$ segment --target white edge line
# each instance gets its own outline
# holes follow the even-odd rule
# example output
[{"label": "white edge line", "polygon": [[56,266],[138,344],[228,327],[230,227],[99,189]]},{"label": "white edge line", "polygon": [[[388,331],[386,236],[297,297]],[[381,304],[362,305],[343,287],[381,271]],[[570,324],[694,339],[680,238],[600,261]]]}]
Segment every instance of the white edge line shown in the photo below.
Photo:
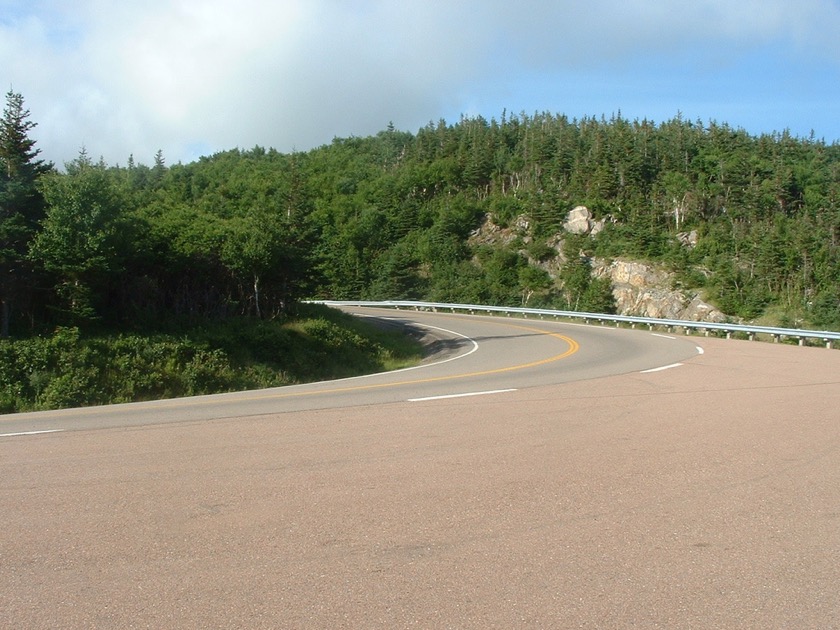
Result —
[{"label": "white edge line", "polygon": [[704,354],[704,350],[702,347],[698,346],[696,346],[696,351],[697,349],[698,354],[702,355]]},{"label": "white edge line", "polygon": [[472,392],[455,394],[434,396],[418,398],[407,399],[408,402],[418,402],[435,400],[448,399],[454,398],[475,396],[496,394],[517,391],[516,389],[502,389],[500,390],[493,390],[476,392]]},{"label": "white edge line", "polygon": [[651,373],[665,370],[678,367],[684,365],[681,363],[675,363],[668,365],[659,367],[641,371],[640,373]]},{"label": "white edge line", "polygon": [[5,437],[20,436],[41,434],[45,434],[65,431],[62,429],[53,429],[51,430],[38,430],[34,431],[20,432],[0,434],[0,437]]},{"label": "white edge line", "polygon": [[651,333],[652,336],[674,340],[677,337],[656,333]]},{"label": "white edge line", "polygon": [[[415,325],[429,329],[439,330],[459,337],[468,341],[472,344],[472,348],[467,352],[450,357],[442,360],[384,372],[380,372],[339,379],[330,380],[329,382],[338,382],[346,380],[351,380],[368,378],[385,374],[393,374],[426,368],[465,358],[478,350],[479,346],[478,342],[466,335],[445,328],[424,324],[420,324],[416,322],[411,322]],[[397,318],[383,317],[379,319],[389,319],[393,320]],[[377,316],[367,316],[375,318]]]},{"label": "white edge line", "polygon": [[[429,362],[395,370],[386,371],[296,385],[289,385],[259,390],[210,394],[196,396],[175,398],[85,407],[72,409],[50,410],[42,412],[22,412],[26,414],[52,414],[56,412],[71,411],[87,415],[93,413],[112,412],[116,407],[139,410],[162,406],[168,408],[172,403],[233,396],[244,394],[257,394],[256,398],[261,398],[260,393],[272,398],[278,389],[282,389],[327,384],[341,383],[348,381],[360,380],[428,368],[468,357],[479,349],[479,343],[469,336],[441,327],[415,322],[411,323],[424,328],[439,330],[466,340],[473,346],[469,351],[437,361]],[[0,438],[16,435],[25,435],[44,432],[63,431],[59,430],[5,434],[0,434]],[[381,319],[395,320],[399,318],[381,317]],[[379,316],[366,315],[375,318]]]}]

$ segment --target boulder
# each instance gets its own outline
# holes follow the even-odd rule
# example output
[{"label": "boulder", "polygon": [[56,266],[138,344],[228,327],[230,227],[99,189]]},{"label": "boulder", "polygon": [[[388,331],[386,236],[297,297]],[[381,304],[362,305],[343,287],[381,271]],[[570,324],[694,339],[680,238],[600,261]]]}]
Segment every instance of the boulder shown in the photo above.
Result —
[{"label": "boulder", "polygon": [[584,206],[577,206],[568,213],[567,218],[563,226],[567,232],[575,234],[589,234],[593,226],[592,215],[589,209]]},{"label": "boulder", "polygon": [[695,248],[697,245],[699,237],[696,230],[693,230],[689,232],[681,232],[677,234],[677,238],[683,246],[687,247],[691,249]]}]

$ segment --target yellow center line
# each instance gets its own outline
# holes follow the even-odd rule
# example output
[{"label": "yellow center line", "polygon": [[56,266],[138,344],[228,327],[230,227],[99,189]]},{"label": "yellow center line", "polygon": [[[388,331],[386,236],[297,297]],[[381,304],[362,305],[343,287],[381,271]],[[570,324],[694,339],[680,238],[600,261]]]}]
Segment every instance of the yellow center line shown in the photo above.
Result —
[{"label": "yellow center line", "polygon": [[424,378],[392,382],[331,388],[326,390],[299,392],[286,392],[246,398],[243,400],[265,400],[337,393],[378,389],[403,385],[420,384],[475,377],[484,376],[526,369],[558,361],[574,354],[580,349],[578,342],[571,338],[557,333],[550,333],[539,329],[523,326],[504,324],[506,326],[520,329],[559,339],[569,346],[565,352],[543,359],[521,364],[460,374]]},{"label": "yellow center line", "polygon": [[[564,352],[542,359],[522,364],[466,373],[381,383],[335,387],[321,390],[297,391],[282,391],[269,393],[266,389],[250,395],[244,392],[230,392],[226,394],[209,395],[152,401],[145,403],[128,404],[119,411],[140,412],[153,412],[156,405],[160,405],[162,411],[173,406],[182,408],[261,400],[274,400],[379,389],[408,385],[428,383],[484,376],[526,369],[558,361],[576,353],[580,347],[574,339],[558,333],[551,333],[535,328],[510,324],[506,322],[503,326],[524,330],[557,339],[569,346]],[[97,415],[116,411],[112,405],[81,408],[72,410],[76,415]],[[219,396],[230,396],[230,400],[221,400]]]}]

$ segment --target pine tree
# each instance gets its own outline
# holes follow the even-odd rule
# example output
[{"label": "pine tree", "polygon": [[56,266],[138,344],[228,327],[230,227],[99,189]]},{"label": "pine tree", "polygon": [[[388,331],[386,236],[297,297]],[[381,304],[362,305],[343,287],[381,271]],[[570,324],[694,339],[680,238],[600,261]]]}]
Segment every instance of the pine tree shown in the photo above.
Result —
[{"label": "pine tree", "polygon": [[35,185],[41,175],[51,170],[53,166],[37,158],[40,152],[28,134],[37,125],[28,120],[30,113],[24,107],[23,96],[10,90],[6,95],[6,105],[0,125],[0,337],[8,337],[13,301],[21,297],[31,273],[26,257],[28,246],[43,215],[44,205],[43,200]]}]

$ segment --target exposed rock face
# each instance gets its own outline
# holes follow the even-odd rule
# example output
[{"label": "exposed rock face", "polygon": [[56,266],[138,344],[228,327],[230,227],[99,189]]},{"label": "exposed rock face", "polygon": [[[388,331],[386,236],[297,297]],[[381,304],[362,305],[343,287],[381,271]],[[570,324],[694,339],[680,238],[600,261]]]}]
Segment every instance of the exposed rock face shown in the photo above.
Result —
[{"label": "exposed rock face", "polygon": [[605,224],[604,220],[594,222],[592,212],[585,206],[577,206],[568,213],[567,218],[563,226],[565,231],[575,234],[587,234],[594,236],[602,230]]},{"label": "exposed rock face", "polygon": [[511,227],[503,227],[496,223],[492,215],[487,214],[479,227],[470,234],[470,242],[478,244],[499,244],[508,245],[519,237],[526,243],[530,242],[531,238],[529,234],[530,226],[530,222],[528,218],[524,216],[518,216]]},{"label": "exposed rock face", "polygon": [[725,322],[726,318],[723,313],[707,303],[703,302],[699,297],[695,297],[684,310],[680,319],[690,321],[719,322]]},{"label": "exposed rock face", "polygon": [[626,285],[636,288],[643,288],[669,286],[672,282],[669,274],[654,269],[648,265],[637,262],[616,260],[610,263],[596,259],[593,263],[593,274],[597,277],[608,277],[614,285]]},{"label": "exposed rock face", "polygon": [[[592,276],[600,278],[608,278],[611,283],[618,313],[623,315],[693,321],[726,322],[726,315],[695,295],[673,289],[674,275],[644,263],[623,260],[609,261],[594,259],[592,263]],[[558,253],[554,256],[539,261],[531,259],[530,264],[544,269],[553,279],[561,273],[565,259],[563,255],[563,242],[568,233],[594,235],[604,227],[605,221],[593,221],[591,212],[584,206],[578,206],[569,212],[562,232],[547,240],[546,244]],[[519,216],[508,228],[497,225],[491,215],[487,215],[482,225],[471,234],[470,241],[474,244],[507,245],[519,239],[525,244],[531,242],[531,226],[527,216]],[[696,231],[680,235],[680,239],[687,247],[693,247],[697,239]],[[527,255],[524,248],[521,253]]]},{"label": "exposed rock face", "polygon": [[610,278],[618,313],[623,315],[693,321],[725,322],[727,318],[722,312],[704,302],[697,296],[688,297],[685,292],[671,289],[673,282],[672,274],[656,269],[642,263],[616,260],[611,262],[595,259],[592,264],[594,277]]}]

